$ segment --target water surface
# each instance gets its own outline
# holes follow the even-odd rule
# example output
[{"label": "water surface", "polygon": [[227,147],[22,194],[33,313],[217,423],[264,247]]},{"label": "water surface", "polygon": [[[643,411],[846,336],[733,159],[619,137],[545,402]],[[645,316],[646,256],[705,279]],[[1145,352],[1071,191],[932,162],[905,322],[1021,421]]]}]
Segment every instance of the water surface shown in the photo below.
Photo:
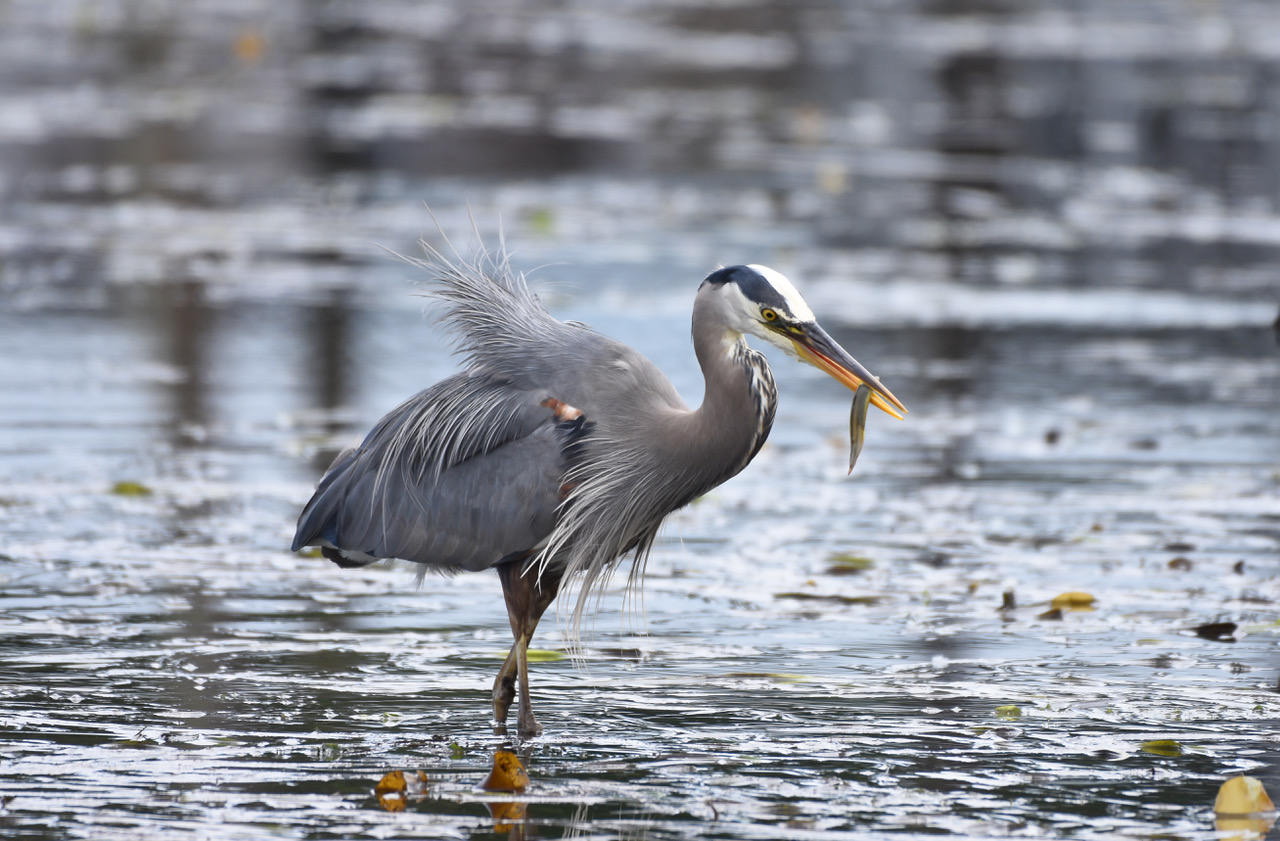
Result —
[{"label": "water surface", "polygon": [[[248,3],[236,5],[9,4],[0,32],[0,676],[0,819],[12,838],[628,837],[633,838],[926,837],[1216,838],[1211,803],[1222,779],[1247,772],[1279,794],[1280,374],[1277,364],[1276,12],[1265,4],[977,5],[948,12],[931,4],[549,5]],[[389,255],[441,237],[424,204],[462,248],[474,223],[491,243],[500,230],[552,309],[642,348],[694,404],[702,387],[687,335],[695,283],[717,263],[766,262],[794,277],[830,331],[909,405],[906,422],[873,416],[855,476],[845,477],[849,394],[818,372],[775,357],[782,400],[770,444],[742,475],[674,516],[650,561],[642,598],[613,588],[584,632],[582,656],[537,663],[532,680],[546,736],[515,746],[490,728],[487,692],[510,638],[494,576],[414,579],[403,565],[350,571],[287,550],[297,514],[331,455],[406,396],[455,369],[412,284],[417,270]],[[516,746],[533,781],[520,799],[481,791],[494,750]],[[393,769],[424,770],[429,788],[400,814],[384,812],[371,790]],[[549,617],[534,645],[565,653],[568,627]],[[1094,596],[1093,610],[1051,611],[1051,599],[1071,590]],[[494,822],[486,802],[527,803],[524,822]],[[1142,749],[1153,740],[1176,740],[1177,757]]]}]

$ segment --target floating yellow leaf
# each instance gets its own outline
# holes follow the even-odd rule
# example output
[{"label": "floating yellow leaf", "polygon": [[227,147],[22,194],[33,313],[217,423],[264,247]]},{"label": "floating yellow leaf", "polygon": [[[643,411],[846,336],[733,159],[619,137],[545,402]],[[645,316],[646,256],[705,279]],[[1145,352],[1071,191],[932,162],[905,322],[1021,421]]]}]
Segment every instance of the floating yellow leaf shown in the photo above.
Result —
[{"label": "floating yellow leaf", "polygon": [[119,481],[114,484],[111,491],[114,494],[122,496],[149,496],[153,493],[151,489],[142,483],[134,481]]},{"label": "floating yellow leaf", "polygon": [[1258,779],[1247,776],[1238,776],[1227,780],[1221,785],[1214,804],[1215,813],[1221,815],[1246,815],[1274,811],[1275,805]]},{"label": "floating yellow leaf", "polygon": [[404,771],[396,770],[386,774],[375,787],[374,793],[382,807],[387,811],[398,812],[405,810],[408,797],[412,795],[420,797],[426,794],[429,779],[420,769],[408,777]]},{"label": "floating yellow leaf", "polygon": [[493,768],[483,785],[484,789],[492,791],[504,791],[519,792],[524,790],[529,784],[529,778],[522,764],[516,755],[508,751],[497,751],[494,756]]},{"label": "floating yellow leaf", "polygon": [[374,792],[381,806],[387,811],[396,812],[404,811],[406,806],[406,796],[407,785],[404,773],[397,769],[385,775],[375,787]]},{"label": "floating yellow leaf", "polygon": [[1092,610],[1096,600],[1090,593],[1076,591],[1069,591],[1056,596],[1051,603],[1051,607],[1059,609],[1086,610]]},{"label": "floating yellow leaf", "polygon": [[1022,716],[1022,712],[1021,708],[1015,705],[1003,705],[995,707],[995,714],[1000,718],[1008,720],[1013,720],[1018,719]]},{"label": "floating yellow leaf", "polygon": [[397,792],[402,793],[406,791],[407,787],[407,783],[403,771],[395,770],[385,775],[376,786],[374,791],[375,795],[382,795],[391,792]]},{"label": "floating yellow leaf", "polygon": [[1142,743],[1140,747],[1140,751],[1166,757],[1176,757],[1181,756],[1184,752],[1182,745],[1175,740],[1166,740],[1149,740]]}]

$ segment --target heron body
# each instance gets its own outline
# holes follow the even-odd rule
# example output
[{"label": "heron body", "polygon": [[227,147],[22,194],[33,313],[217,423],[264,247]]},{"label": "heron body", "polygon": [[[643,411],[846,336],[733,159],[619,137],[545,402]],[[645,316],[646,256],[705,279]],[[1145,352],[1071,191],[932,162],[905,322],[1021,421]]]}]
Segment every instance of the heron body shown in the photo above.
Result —
[{"label": "heron body", "polygon": [[864,382],[873,389],[872,403],[898,417],[903,405],[823,332],[789,280],[764,266],[735,266],[715,271],[703,281],[693,302],[693,347],[707,383],[701,405],[690,410],[662,372],[638,351],[579,324],[562,322],[551,316],[502,254],[461,265],[428,248],[429,287],[441,306],[440,323],[454,335],[465,362],[464,370],[414,395],[379,421],[359,446],[343,451],[325,474],[299,520],[292,549],[314,544],[338,566],[359,566],[394,557],[443,572],[499,570],[515,642],[494,684],[494,714],[501,726],[519,687],[519,734],[540,733],[529,699],[526,649],[541,616],[567,579],[581,580],[574,616],[580,619],[589,596],[621,557],[633,552],[637,577],[666,516],[740,472],[765,443],[775,415],[777,392],[768,361],[746,343],[746,335],[758,336],[822,368],[853,389]]}]

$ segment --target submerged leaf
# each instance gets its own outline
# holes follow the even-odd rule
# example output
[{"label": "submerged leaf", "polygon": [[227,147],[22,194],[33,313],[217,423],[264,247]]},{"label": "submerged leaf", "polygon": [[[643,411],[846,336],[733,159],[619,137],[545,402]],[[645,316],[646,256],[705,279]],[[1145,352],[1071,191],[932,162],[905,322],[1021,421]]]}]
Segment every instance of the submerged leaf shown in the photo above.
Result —
[{"label": "submerged leaf", "polygon": [[829,557],[826,573],[834,575],[848,575],[860,573],[875,567],[875,561],[869,557],[846,553],[839,553]]},{"label": "submerged leaf", "polygon": [[[565,659],[568,655],[561,651],[542,649],[535,649],[531,648],[526,651],[528,662],[533,663],[553,662]],[[485,653],[483,656],[490,657],[494,659],[505,659],[509,655],[509,651],[503,651],[496,650]]]},{"label": "submerged leaf", "polygon": [[532,230],[541,235],[549,235],[553,233],[555,229],[555,215],[553,209],[549,207],[538,207],[532,209],[529,214],[529,223]]},{"label": "submerged leaf", "polygon": [[524,790],[529,784],[529,778],[522,764],[516,755],[508,751],[497,751],[494,756],[493,766],[491,772],[483,784],[484,789],[492,791],[504,791],[519,792]]},{"label": "submerged leaf", "polygon": [[1021,718],[1022,714],[1021,708],[1015,705],[1002,705],[995,708],[995,714],[1000,718],[1007,720],[1015,720]]},{"label": "submerged leaf", "polygon": [[119,481],[114,484],[111,491],[114,495],[137,497],[152,495],[153,491],[147,486],[139,482],[133,481]]},{"label": "submerged leaf", "polygon": [[1181,756],[1184,752],[1182,745],[1175,740],[1166,740],[1149,740],[1142,743],[1140,747],[1140,751],[1166,757],[1176,757]]},{"label": "submerged leaf", "polygon": [[341,757],[343,752],[340,744],[333,742],[327,742],[315,747],[312,752],[314,757],[319,761],[334,761]]},{"label": "submerged leaf", "polygon": [[736,672],[725,675],[729,678],[766,679],[776,682],[783,683],[791,683],[806,682],[813,679],[809,676],[797,674],[787,673],[751,672]]},{"label": "submerged leaf", "polygon": [[813,593],[795,592],[774,593],[774,598],[783,599],[790,599],[810,601],[818,601],[846,605],[874,605],[882,599],[878,596],[858,596],[826,595]]}]

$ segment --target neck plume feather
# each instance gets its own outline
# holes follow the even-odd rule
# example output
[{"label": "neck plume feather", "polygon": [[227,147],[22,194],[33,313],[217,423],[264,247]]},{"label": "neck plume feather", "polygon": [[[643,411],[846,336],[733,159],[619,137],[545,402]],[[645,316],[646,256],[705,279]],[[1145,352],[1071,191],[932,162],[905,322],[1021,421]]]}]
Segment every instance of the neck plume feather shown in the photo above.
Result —
[{"label": "neck plume feather", "polygon": [[559,523],[535,562],[540,570],[551,564],[565,567],[565,581],[575,581],[578,592],[572,614],[573,628],[578,629],[592,595],[599,592],[607,575],[621,556],[633,551],[636,561],[629,574],[628,592],[637,591],[650,549],[666,516],[740,472],[760,449],[769,433],[776,408],[776,387],[765,356],[749,348],[742,336],[725,330],[722,319],[694,305],[694,345],[705,379],[704,399],[697,410],[659,406],[640,412],[627,429],[590,443],[590,456],[571,470],[565,481],[573,488],[563,506]]}]

